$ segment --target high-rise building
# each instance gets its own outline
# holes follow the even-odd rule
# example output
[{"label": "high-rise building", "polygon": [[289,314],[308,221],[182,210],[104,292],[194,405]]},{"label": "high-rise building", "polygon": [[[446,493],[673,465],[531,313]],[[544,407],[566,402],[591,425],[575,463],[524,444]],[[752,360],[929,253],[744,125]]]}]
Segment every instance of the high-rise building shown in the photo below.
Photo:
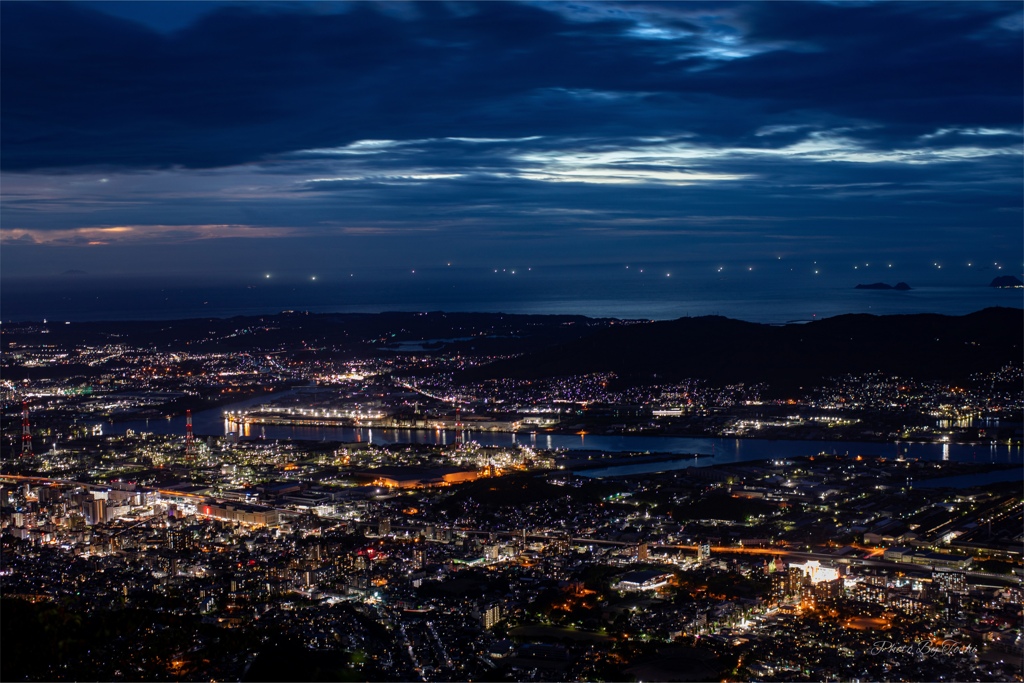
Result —
[{"label": "high-rise building", "polygon": [[711,547],[709,541],[702,541],[697,548],[697,562],[702,564],[708,561],[711,556]]},{"label": "high-rise building", "polygon": [[787,574],[787,588],[786,592],[787,596],[800,596],[804,585],[808,580],[805,574],[799,566],[790,565]]},{"label": "high-rise building", "polygon": [[822,581],[813,584],[815,599],[818,606],[833,606],[842,597],[843,591],[843,581],[840,577],[835,579]]},{"label": "high-rise building", "polygon": [[94,525],[101,524],[106,521],[106,515],[107,499],[97,497],[87,502],[85,513],[89,524]]},{"label": "high-rise building", "polygon": [[786,573],[782,572],[775,572],[770,574],[770,593],[771,597],[774,602],[780,602],[784,600],[788,593],[788,578]]},{"label": "high-rise building", "polygon": [[495,603],[488,606],[484,612],[482,619],[485,630],[489,630],[499,623],[503,620],[503,611],[500,603]]},{"label": "high-rise building", "polygon": [[571,545],[571,534],[567,533],[564,533],[557,536],[553,541],[551,545],[553,550],[556,554],[562,555],[569,552]]},{"label": "high-rise building", "polygon": [[961,572],[935,571],[932,575],[932,581],[931,592],[938,610],[938,616],[945,622],[958,623],[962,621],[965,615],[964,602],[967,587],[965,574]]},{"label": "high-rise building", "polygon": [[966,590],[966,583],[965,574],[961,572],[937,571],[932,572],[932,580],[933,590],[940,595],[949,592],[959,592]]}]

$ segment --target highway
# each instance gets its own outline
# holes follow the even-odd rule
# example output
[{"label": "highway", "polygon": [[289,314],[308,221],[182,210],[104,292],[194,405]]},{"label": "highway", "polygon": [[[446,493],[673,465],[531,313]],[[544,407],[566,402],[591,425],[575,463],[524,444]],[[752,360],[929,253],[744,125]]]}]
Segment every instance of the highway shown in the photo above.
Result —
[{"label": "highway", "polygon": [[99,484],[47,477],[28,476],[7,474],[0,474],[0,481],[6,481],[12,483],[38,483],[46,485],[58,484],[60,485],[79,486],[87,488],[100,489],[110,489],[112,486],[105,484]]}]

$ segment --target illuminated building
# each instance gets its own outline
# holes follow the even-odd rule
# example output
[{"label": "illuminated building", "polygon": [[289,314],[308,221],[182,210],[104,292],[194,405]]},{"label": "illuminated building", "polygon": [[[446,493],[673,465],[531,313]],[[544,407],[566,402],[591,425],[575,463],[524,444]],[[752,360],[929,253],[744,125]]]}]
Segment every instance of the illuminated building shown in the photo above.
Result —
[{"label": "illuminated building", "polygon": [[957,592],[966,590],[966,578],[964,573],[959,572],[939,571],[932,572],[933,587],[940,593],[951,592]]},{"label": "illuminated building", "polygon": [[483,614],[483,624],[485,629],[489,630],[502,621],[503,617],[501,605],[497,603],[495,603],[487,607]]},{"label": "illuminated building", "polygon": [[711,558],[711,547],[709,542],[703,541],[697,546],[697,563],[705,563]]},{"label": "illuminated building", "polygon": [[973,558],[969,556],[961,556],[944,553],[932,552],[917,550],[905,547],[893,547],[885,550],[883,557],[887,561],[920,565],[937,569],[965,569],[970,566]]},{"label": "illuminated building", "polygon": [[809,560],[803,564],[795,564],[791,563],[789,567],[791,575],[794,569],[800,571],[810,584],[817,584],[823,582],[832,581],[841,578],[840,573],[838,568],[829,566],[823,566],[819,560]]},{"label": "illuminated building", "polygon": [[101,524],[106,521],[106,515],[107,499],[99,497],[95,497],[88,502],[85,510],[88,523],[92,525]]},{"label": "illuminated building", "polygon": [[278,510],[267,507],[237,503],[220,502],[222,503],[208,503],[197,506],[197,511],[200,515],[226,521],[233,521],[248,525],[261,526],[279,526],[281,519],[281,514]]},{"label": "illuminated building", "polygon": [[616,586],[617,590],[628,591],[642,591],[655,590],[666,585],[670,579],[672,574],[655,570],[629,572],[623,575]]},{"label": "illuminated building", "polygon": [[771,598],[777,602],[783,600],[788,593],[788,578],[786,573],[782,572],[774,572],[770,574],[770,590]]},{"label": "illuminated building", "polygon": [[640,542],[637,546],[636,554],[636,558],[638,562],[646,562],[649,558],[649,553],[648,544],[645,542]]}]

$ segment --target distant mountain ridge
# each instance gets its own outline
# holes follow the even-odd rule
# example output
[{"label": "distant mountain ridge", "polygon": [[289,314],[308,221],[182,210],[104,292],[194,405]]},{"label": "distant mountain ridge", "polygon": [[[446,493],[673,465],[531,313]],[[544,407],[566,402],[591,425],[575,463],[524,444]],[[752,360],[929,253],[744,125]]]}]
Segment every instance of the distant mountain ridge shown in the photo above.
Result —
[{"label": "distant mountain ridge", "polygon": [[698,378],[719,384],[766,382],[782,392],[818,383],[823,377],[877,371],[905,377],[955,381],[975,372],[995,370],[1010,362],[1021,362],[1024,336],[1024,311],[1007,308],[991,308],[963,316],[928,314],[880,316],[861,314],[843,315],[804,324],[771,325],[739,321],[721,317],[699,317],[608,328],[568,343],[481,367],[466,375],[479,379],[503,377],[529,379],[606,371],[615,372],[624,383],[646,383]]},{"label": "distant mountain ridge", "polygon": [[[45,344],[64,346],[119,344],[170,351],[250,353],[286,349],[302,362],[384,357],[406,353],[474,357],[518,356],[468,370],[458,377],[467,380],[507,377],[529,379],[608,371],[616,373],[623,384],[659,383],[687,378],[703,378],[715,384],[769,382],[779,393],[815,384],[824,376],[877,371],[905,377],[957,381],[974,372],[991,371],[1024,358],[1024,310],[991,308],[967,315],[845,315],[802,324],[770,325],[712,316],[653,322],[595,319],[582,316],[549,316],[467,313],[312,314],[295,312],[258,316],[158,321],[6,324],[0,332],[0,346],[5,353],[20,344],[37,344],[45,332]],[[5,369],[7,379],[84,376],[96,371],[74,363],[29,368],[13,364]],[[124,362],[113,357],[107,363],[113,368]]]}]

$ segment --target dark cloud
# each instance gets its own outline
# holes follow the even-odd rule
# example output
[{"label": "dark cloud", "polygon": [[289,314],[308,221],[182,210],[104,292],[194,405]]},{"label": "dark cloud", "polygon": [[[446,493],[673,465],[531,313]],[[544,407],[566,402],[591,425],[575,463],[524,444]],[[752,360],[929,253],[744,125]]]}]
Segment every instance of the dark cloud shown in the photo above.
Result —
[{"label": "dark cloud", "polygon": [[[769,244],[785,253],[911,253],[924,247],[956,254],[979,243],[996,252],[1020,253],[1022,56],[1020,7],[1004,3],[437,3],[241,3],[155,4],[10,2],[0,5],[0,163],[4,171],[4,271],[83,267],[99,258],[112,267],[158,267],[164,254],[187,254],[200,239],[203,263],[245,270],[253,263],[377,264],[447,258],[599,261],[624,257],[718,259],[722,253],[755,254]],[[188,271],[191,255],[174,266]]]},{"label": "dark cloud", "polygon": [[[941,125],[1018,125],[1021,102],[1020,32],[992,28],[1014,8],[1002,5],[885,4],[851,7],[822,4],[754,3],[748,6],[682,5],[628,7],[617,13],[596,7],[597,20],[579,21],[548,8],[509,3],[458,4],[422,3],[400,15],[382,13],[371,3],[356,3],[345,12],[314,12],[306,5],[231,5],[201,14],[187,27],[169,33],[72,3],[5,3],[2,26],[2,168],[21,170],[95,165],[152,168],[176,165],[203,168],[240,164],[300,149],[340,146],[359,139],[589,134],[670,135],[690,130],[719,141],[738,140],[769,123],[859,120],[893,128],[893,135],[924,134]],[[977,37],[995,30],[999,39]]]},{"label": "dark cloud", "polygon": [[955,121],[962,125],[1019,124],[1023,75],[1021,32],[995,28],[1000,20],[1018,9],[1002,3],[877,3],[861,7],[822,3],[754,3],[748,15],[750,41],[794,46],[791,50],[774,51],[729,64],[706,77],[719,87],[769,99],[771,108],[811,108],[852,117],[862,117],[883,124],[914,124],[924,127]]}]

